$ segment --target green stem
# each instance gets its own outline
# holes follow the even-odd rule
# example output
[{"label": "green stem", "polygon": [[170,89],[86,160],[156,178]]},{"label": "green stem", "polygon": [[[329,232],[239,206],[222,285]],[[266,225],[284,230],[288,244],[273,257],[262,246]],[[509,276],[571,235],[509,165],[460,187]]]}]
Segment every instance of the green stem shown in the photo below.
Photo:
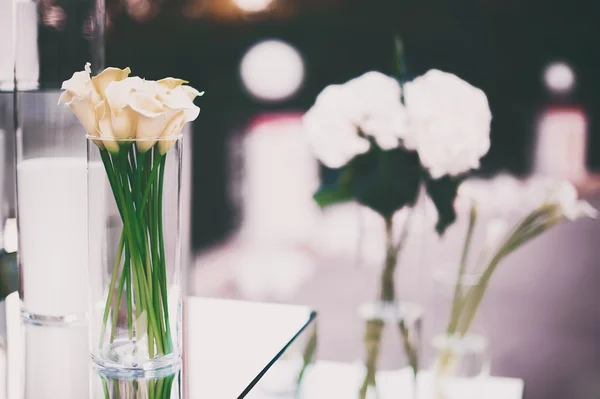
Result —
[{"label": "green stem", "polygon": [[[402,319],[398,322],[399,329],[401,333],[404,349],[408,359],[409,364],[413,372],[413,376],[416,383],[417,376],[418,372],[418,355],[416,349],[417,343],[412,342],[412,341],[408,327],[406,325],[404,318],[400,318]],[[414,386],[416,387],[416,384]]]},{"label": "green stem", "polygon": [[172,351],[172,338],[170,328],[170,322],[169,318],[167,282],[166,257],[164,241],[162,212],[163,206],[163,199],[164,177],[166,162],[166,155],[161,156],[160,165],[160,176],[158,182],[159,187],[158,190],[158,204],[157,219],[160,257],[161,263],[161,279],[160,277],[162,300],[164,311],[166,334],[166,347],[170,351]]},{"label": "green stem", "polygon": [[112,381],[113,387],[114,399],[120,399],[121,397],[119,387],[119,381],[115,378],[113,378]]},{"label": "green stem", "polygon": [[465,309],[460,315],[460,320],[457,329],[461,337],[465,335],[469,329],[480,305],[489,282],[498,264],[508,255],[523,245],[547,230],[551,225],[547,225],[548,212],[553,211],[544,206],[534,211],[519,224],[507,238],[496,254],[492,259],[480,278],[477,284],[471,288],[465,297]]},{"label": "green stem", "polygon": [[117,278],[119,267],[121,260],[123,249],[124,241],[124,237],[122,233],[119,243],[118,247],[115,261],[113,265],[113,269],[111,279],[109,286],[107,301],[107,305],[104,310],[103,320],[101,332],[100,337],[100,349],[103,345],[106,332],[106,327],[109,315],[111,308],[112,300]]},{"label": "green stem", "polygon": [[142,299],[142,309],[147,312],[147,321],[148,349],[150,357],[154,358],[154,333],[156,322],[153,318],[154,314],[151,304],[152,303],[151,294],[146,288],[146,279],[144,267],[144,259],[145,247],[143,243],[136,218],[136,212],[133,205],[134,204],[131,193],[129,189],[129,175],[127,171],[130,166],[127,155],[127,153],[120,157],[121,166],[119,169],[121,181],[121,185],[123,188],[121,195],[123,198],[124,227],[129,233],[129,245],[133,262],[139,269],[137,272],[138,285],[141,290],[140,295]]},{"label": "green stem", "polygon": [[128,332],[128,336],[129,340],[133,340],[133,330],[132,319],[133,311],[132,300],[133,302],[132,293],[132,273],[130,265],[130,260],[128,254],[126,254],[125,263],[125,267],[127,268],[126,279],[127,314]]},{"label": "green stem", "polygon": [[376,390],[376,376],[377,366],[380,350],[380,346],[383,329],[385,325],[383,321],[379,319],[373,319],[367,321],[365,336],[366,356],[365,367],[366,365],[366,372],[363,381],[359,390],[359,399],[366,399],[370,387]]},{"label": "green stem", "polygon": [[[140,294],[141,290],[138,278],[137,270],[134,266],[129,269],[132,273],[133,283],[133,294],[134,298],[133,299],[136,305],[135,308],[136,316],[135,323],[135,327],[136,336],[142,335],[143,328],[141,324],[141,316],[144,306],[142,299]],[[129,257],[129,251],[127,246],[126,251],[126,257]]]},{"label": "green stem", "polygon": [[156,391],[159,396],[160,399],[168,399],[167,397],[163,396],[163,388],[165,381],[166,377],[164,378],[159,378],[157,382],[156,383]]},{"label": "green stem", "polygon": [[[152,250],[153,261],[155,266],[153,272],[153,288],[155,304],[154,304],[159,314],[159,318],[161,321],[161,330],[164,347],[169,351],[169,347],[165,341],[166,335],[166,327],[164,324],[164,314],[161,302],[162,297],[160,292],[161,290],[161,262],[159,257],[160,255],[158,235],[158,221],[156,217],[158,210],[158,197],[154,191],[150,198],[152,212],[148,212],[152,217],[153,223],[150,224],[151,228],[151,237],[153,252]],[[152,191],[158,190],[158,185],[155,183],[156,189]]]},{"label": "green stem", "polygon": [[100,377],[102,381],[103,388],[105,399],[110,399],[110,394],[107,381],[106,381],[105,377]]},{"label": "green stem", "polygon": [[380,300],[386,303],[395,303],[396,299],[395,293],[394,274],[396,268],[398,251],[397,253],[393,240],[393,226],[392,217],[385,217],[386,243],[386,257],[385,264],[381,279],[381,287]]},{"label": "green stem", "polygon": [[121,274],[117,295],[115,303],[112,314],[113,318],[112,323],[112,327],[111,331],[110,342],[113,343],[115,338],[116,333],[116,329],[118,318],[121,300],[123,291],[128,271],[128,262],[125,262],[123,270]]},{"label": "green stem", "polygon": [[452,303],[450,319],[447,329],[447,334],[450,335],[454,334],[459,321],[460,310],[462,299],[462,286],[463,278],[466,268],[469,253],[477,217],[477,211],[474,203],[471,208],[469,224],[458,271],[457,278]]},{"label": "green stem", "polygon": [[318,336],[318,331],[316,325],[312,329],[310,337],[304,349],[302,354],[303,360],[303,365],[299,373],[296,381],[297,389],[297,393],[299,392],[306,370],[313,362],[317,350]]},{"label": "green stem", "polygon": [[[136,335],[142,334],[141,315],[145,313],[147,318],[148,349],[152,358],[155,346],[160,355],[172,350],[172,345],[168,311],[166,276],[166,264],[162,223],[162,195],[164,183],[165,155],[160,155],[154,149],[154,159],[138,151],[135,145],[127,152],[123,147],[120,153],[112,156],[104,149],[100,152],[123,224],[117,263],[113,270],[103,324],[102,339],[103,342],[110,309],[116,312],[119,308],[124,288],[126,289],[128,330],[130,339],[133,339],[133,310],[135,302],[136,324]],[[125,263],[122,270],[116,305],[111,305],[119,271],[123,249],[125,253]],[[113,314],[113,327],[112,340],[116,330],[118,314]]]}]

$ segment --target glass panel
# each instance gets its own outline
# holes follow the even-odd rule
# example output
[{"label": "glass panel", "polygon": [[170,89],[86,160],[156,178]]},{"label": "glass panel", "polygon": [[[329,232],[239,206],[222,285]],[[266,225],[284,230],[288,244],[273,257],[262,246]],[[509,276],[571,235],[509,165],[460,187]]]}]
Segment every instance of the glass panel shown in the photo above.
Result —
[{"label": "glass panel", "polygon": [[[113,398],[115,385],[121,394],[131,393],[136,384],[138,396],[120,396],[130,398],[146,398],[148,385],[154,384],[155,390],[159,380],[166,381],[172,375],[170,398],[253,398],[248,394],[259,389],[259,383],[271,368],[276,374],[281,361],[294,357],[295,343],[309,342],[310,332],[316,315],[308,308],[296,306],[266,304],[188,297],[184,303],[184,359],[180,383],[177,370],[172,370],[165,374],[150,375],[138,380],[123,378],[118,380],[102,378],[93,370],[88,369],[90,364],[87,348],[87,327],[75,324],[56,326],[25,324],[21,322],[18,296],[14,293],[7,298],[10,395],[8,399],[22,399],[21,392],[26,392],[25,399],[60,398],[82,399],[80,392],[89,385],[92,398]],[[42,388],[45,396],[35,396]],[[103,380],[109,390],[106,396]]]}]

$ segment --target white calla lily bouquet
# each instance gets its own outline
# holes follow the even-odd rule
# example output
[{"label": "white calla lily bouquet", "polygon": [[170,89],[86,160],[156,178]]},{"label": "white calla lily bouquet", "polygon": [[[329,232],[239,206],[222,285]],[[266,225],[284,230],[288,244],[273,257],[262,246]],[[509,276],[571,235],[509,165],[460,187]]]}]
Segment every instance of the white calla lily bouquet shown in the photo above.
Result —
[{"label": "white calla lily bouquet", "polygon": [[130,69],[108,68],[92,78],[89,62],[83,71],[74,73],[71,79],[64,82],[59,102],[72,110],[99,151],[123,226],[114,264],[103,317],[100,348],[105,341],[105,335],[110,332],[110,343],[114,341],[119,309],[124,301],[126,307],[129,339],[147,343],[149,359],[169,354],[173,351],[166,279],[166,257],[164,241],[162,205],[166,158],[170,149],[181,136],[182,127],[197,118],[200,110],[194,103],[194,99],[202,94],[180,79],[170,78],[154,81],[129,76]]}]

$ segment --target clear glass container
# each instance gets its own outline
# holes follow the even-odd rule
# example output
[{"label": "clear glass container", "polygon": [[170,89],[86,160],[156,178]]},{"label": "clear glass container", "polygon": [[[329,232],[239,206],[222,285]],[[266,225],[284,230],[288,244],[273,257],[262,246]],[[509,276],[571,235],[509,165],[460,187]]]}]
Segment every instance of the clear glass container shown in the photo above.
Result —
[{"label": "clear glass container", "polygon": [[111,377],[93,372],[93,387],[91,399],[182,399],[181,380],[181,371],[169,373],[162,373],[156,376],[141,378],[121,378]]},{"label": "clear glass container", "polygon": [[[388,397],[399,397],[416,398],[418,394],[417,379],[420,361],[423,316],[424,312],[421,306],[411,302],[398,300],[393,302],[380,301],[364,304],[359,309],[359,315],[365,324],[364,343],[364,354],[362,364],[362,371],[357,399],[384,399]],[[388,353],[394,349],[394,364],[390,367],[381,367],[379,363],[380,354]],[[389,340],[383,339],[384,335],[393,335],[395,343],[392,349],[385,346]]]},{"label": "clear glass container", "polygon": [[298,336],[294,339],[268,371],[258,385],[258,390],[262,392],[268,397],[287,398],[292,398],[301,397],[302,388],[306,382],[306,378],[314,364],[316,358],[318,341],[318,336],[317,323],[315,322],[302,330]]},{"label": "clear glass container", "polygon": [[181,355],[182,329],[182,286],[183,280],[180,205],[182,141],[181,136],[173,138],[116,141],[88,139],[88,163],[89,267],[91,346],[92,360],[108,375],[139,377],[178,365]]},{"label": "clear glass container", "polygon": [[8,394],[8,382],[7,341],[6,314],[6,304],[4,298],[0,298],[0,399],[6,399]]},{"label": "clear glass container", "polygon": [[[19,228],[20,295],[22,302],[23,315],[37,323],[65,323],[83,319],[87,310],[87,232],[86,147],[85,132],[71,110],[63,106],[57,106],[62,82],[71,78],[74,72],[83,70],[86,62],[90,62],[94,74],[104,69],[104,36],[105,14],[104,0],[84,0],[73,2],[56,2],[20,0],[13,3],[10,41],[14,43],[13,68],[15,72],[17,115],[16,163],[17,167],[17,208]],[[3,61],[0,68],[7,68]]]},{"label": "clear glass container", "polygon": [[53,323],[70,322],[84,318],[87,309],[87,286],[86,268],[88,256],[87,237],[86,143],[84,130],[72,112],[56,106],[59,95],[58,90],[19,92],[19,107],[25,111],[20,113],[20,125],[17,131],[17,195],[19,234],[20,294],[24,316],[38,323]]},{"label": "clear glass container", "polygon": [[[65,325],[44,325],[34,324],[27,320],[22,323],[20,333],[24,340],[24,353],[21,359],[24,380],[18,390],[23,393],[23,399],[55,398],[68,399],[79,399],[88,397],[90,388],[89,381],[89,355],[87,350],[88,336],[88,328],[86,322],[72,323]],[[10,358],[11,368],[19,365],[19,358]],[[17,383],[13,379],[10,383]],[[11,342],[10,346],[16,345]],[[17,376],[21,375],[16,371]]]},{"label": "clear glass container", "polygon": [[490,361],[489,342],[484,329],[477,317],[472,318],[468,315],[472,312],[469,305],[473,302],[468,300],[468,294],[476,288],[480,275],[468,272],[460,274],[460,279],[458,269],[451,264],[447,264],[435,270],[433,278],[434,282],[433,315],[433,327],[434,335],[431,342],[431,354],[430,369],[432,381],[429,387],[433,390],[434,398],[445,399],[475,399],[480,397],[482,387],[482,383],[489,374],[490,368]]}]

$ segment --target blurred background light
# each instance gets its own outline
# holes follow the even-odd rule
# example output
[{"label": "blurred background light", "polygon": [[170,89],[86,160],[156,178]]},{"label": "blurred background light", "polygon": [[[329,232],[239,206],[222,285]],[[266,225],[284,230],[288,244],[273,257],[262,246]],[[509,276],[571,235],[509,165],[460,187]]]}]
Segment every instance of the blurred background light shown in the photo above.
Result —
[{"label": "blurred background light", "polygon": [[296,93],[303,83],[305,73],[304,60],[296,48],[280,40],[265,40],[251,47],[242,58],[240,73],[242,81],[246,89],[252,96],[265,101],[279,101],[287,99]]},{"label": "blurred background light", "polygon": [[575,75],[571,67],[567,64],[563,62],[554,62],[547,66],[544,73],[544,77],[545,83],[549,90],[556,93],[565,93],[571,91],[575,83]]},{"label": "blurred background light", "polygon": [[258,12],[266,10],[273,2],[273,0],[233,0],[236,5],[242,10],[246,12]]}]

